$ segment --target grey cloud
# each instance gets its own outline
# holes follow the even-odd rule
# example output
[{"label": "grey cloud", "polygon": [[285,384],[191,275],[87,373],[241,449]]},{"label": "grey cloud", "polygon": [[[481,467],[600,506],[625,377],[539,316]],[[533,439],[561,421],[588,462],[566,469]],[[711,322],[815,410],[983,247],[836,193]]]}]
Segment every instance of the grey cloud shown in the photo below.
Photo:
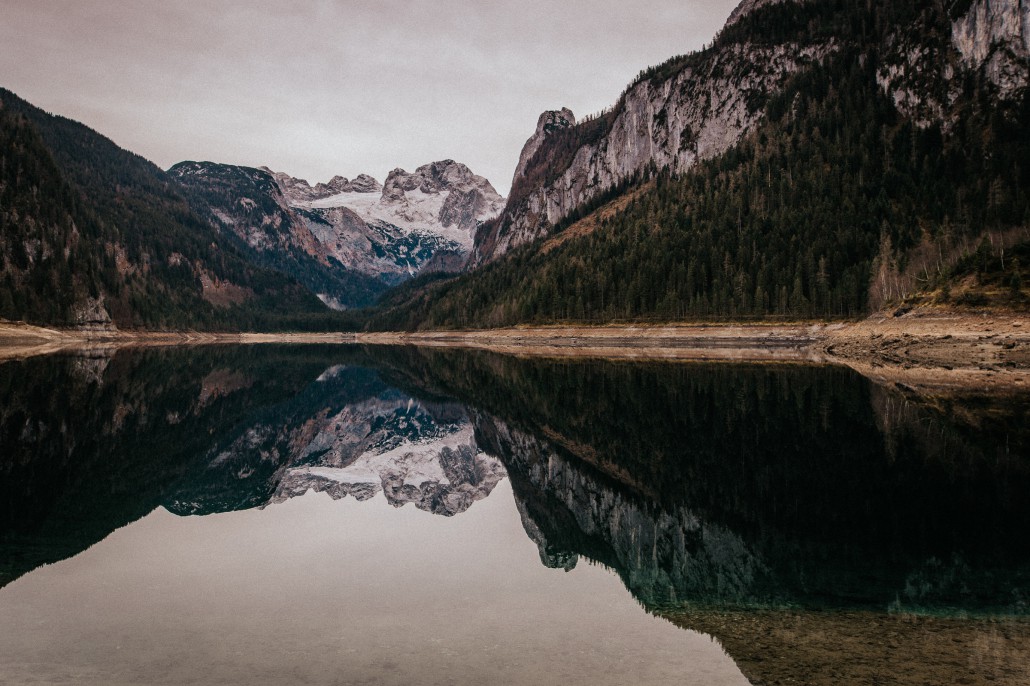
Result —
[{"label": "grey cloud", "polygon": [[448,157],[461,160],[506,192],[521,147],[541,110],[568,106],[581,116],[610,105],[637,70],[708,43],[727,17],[737,0],[693,0],[566,2],[531,0],[504,2],[333,2],[230,1],[2,0],[4,20],[0,25],[0,84],[40,106],[87,123],[120,144],[166,167],[183,159],[203,159],[277,168],[313,181],[368,172],[382,179],[389,169]]}]

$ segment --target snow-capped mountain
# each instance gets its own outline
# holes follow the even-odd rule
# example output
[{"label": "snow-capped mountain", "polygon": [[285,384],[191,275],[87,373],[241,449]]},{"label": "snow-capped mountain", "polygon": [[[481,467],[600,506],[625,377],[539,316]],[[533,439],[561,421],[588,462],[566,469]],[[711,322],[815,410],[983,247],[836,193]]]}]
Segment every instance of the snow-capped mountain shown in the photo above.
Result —
[{"label": "snow-capped mountain", "polygon": [[399,168],[391,171],[383,185],[368,175],[359,175],[353,182],[337,175],[327,184],[319,183],[312,189],[307,182],[265,168],[275,179],[291,206],[312,211],[346,207],[370,225],[403,229],[409,233],[417,232],[435,235],[457,244],[467,251],[471,246],[478,223],[495,216],[503,209],[504,200],[485,177],[476,175],[465,165],[449,159],[423,165],[411,173]]},{"label": "snow-capped mountain", "polygon": [[484,221],[497,215],[503,208],[504,200],[486,179],[473,173],[467,166],[452,160],[445,160],[421,166],[411,173],[401,169],[392,170],[382,186],[371,176],[361,175],[353,181],[337,176],[326,184],[319,183],[313,188],[305,181],[269,170],[291,207],[302,213],[307,228],[319,238],[333,256],[346,266],[366,274],[385,275],[398,281],[426,269],[444,269],[458,267],[471,250],[477,227]]},{"label": "snow-capped mountain", "polygon": [[168,171],[190,192],[197,206],[208,213],[212,224],[241,241],[254,261],[294,276],[330,306],[339,309],[368,305],[384,290],[423,271],[458,271],[463,265],[472,247],[478,225],[502,211],[504,200],[486,179],[473,173],[468,167],[450,159],[421,166],[412,173],[397,168],[389,174],[384,184],[363,173],[352,180],[339,176],[313,186],[304,180],[265,168],[253,168],[207,162],[181,162]]}]

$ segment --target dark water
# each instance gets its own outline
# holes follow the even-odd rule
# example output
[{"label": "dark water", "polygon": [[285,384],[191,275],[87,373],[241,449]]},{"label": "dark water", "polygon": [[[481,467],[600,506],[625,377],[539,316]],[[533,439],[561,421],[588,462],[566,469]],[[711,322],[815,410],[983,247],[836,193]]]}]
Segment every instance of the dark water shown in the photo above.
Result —
[{"label": "dark water", "polygon": [[[0,366],[0,683],[668,683],[877,682],[904,669],[913,682],[1026,683],[1030,636],[1030,396],[923,398],[881,387],[845,369],[784,364],[650,364],[518,359],[490,354],[405,348],[214,347],[39,358]],[[815,635],[837,647],[815,651]]]}]

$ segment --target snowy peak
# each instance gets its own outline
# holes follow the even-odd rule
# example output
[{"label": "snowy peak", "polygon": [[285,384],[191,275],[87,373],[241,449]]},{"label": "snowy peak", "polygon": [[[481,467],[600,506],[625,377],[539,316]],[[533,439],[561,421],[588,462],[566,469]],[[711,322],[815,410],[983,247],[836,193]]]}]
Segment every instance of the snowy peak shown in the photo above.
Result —
[{"label": "snowy peak", "polygon": [[[402,169],[395,169],[388,176],[382,192],[382,205],[395,208],[398,215],[408,221],[412,221],[408,211],[412,204],[424,204],[438,224],[444,228],[456,227],[461,234],[455,237],[462,245],[470,244],[478,223],[497,215],[503,208],[504,199],[499,195],[487,179],[473,173],[466,165],[450,160],[444,160],[420,166],[411,174]],[[438,196],[439,202],[425,202],[425,196]],[[412,198],[407,194],[418,191]]]},{"label": "snowy peak", "polygon": [[372,176],[365,174],[359,174],[353,181],[342,176],[336,175],[326,183],[319,182],[313,188],[306,180],[296,178],[281,172],[276,172],[266,167],[261,167],[262,171],[269,173],[275,180],[284,195],[292,205],[318,200],[343,193],[378,193],[382,188],[381,184]]},{"label": "snowy peak", "polygon": [[[504,206],[504,200],[486,178],[475,174],[464,164],[448,159],[420,166],[413,172],[398,168],[391,171],[383,185],[365,174],[346,184],[337,183],[338,192],[323,194],[334,183],[323,185],[323,193],[307,187],[307,183],[282,174],[272,173],[292,206],[319,214],[331,224],[333,209],[345,208],[356,215],[378,235],[390,234],[390,241],[405,240],[413,236],[431,239],[439,243],[430,252],[441,250],[467,254],[471,248],[476,229],[480,223],[499,214]],[[410,260],[410,249],[404,256],[396,255],[390,259],[406,273],[416,273],[427,260],[420,259]]]},{"label": "snowy peak", "polygon": [[394,169],[388,176],[383,189],[383,199],[401,197],[405,192],[417,189],[427,194],[445,192],[456,190],[464,192],[475,190],[491,201],[500,201],[501,197],[497,193],[488,180],[475,174],[465,165],[448,159],[420,166],[411,174],[402,169]]}]

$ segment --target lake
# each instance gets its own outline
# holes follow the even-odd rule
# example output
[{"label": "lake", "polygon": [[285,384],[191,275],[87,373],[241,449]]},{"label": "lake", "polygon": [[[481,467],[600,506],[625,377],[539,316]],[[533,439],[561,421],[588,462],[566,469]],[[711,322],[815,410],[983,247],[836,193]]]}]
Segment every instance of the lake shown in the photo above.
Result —
[{"label": "lake", "polygon": [[0,683],[175,684],[485,684],[1030,683],[1030,393],[918,395],[912,389],[875,383],[846,368],[805,363],[649,362],[518,358],[486,352],[392,347],[266,345],[94,351],[0,363]]}]

